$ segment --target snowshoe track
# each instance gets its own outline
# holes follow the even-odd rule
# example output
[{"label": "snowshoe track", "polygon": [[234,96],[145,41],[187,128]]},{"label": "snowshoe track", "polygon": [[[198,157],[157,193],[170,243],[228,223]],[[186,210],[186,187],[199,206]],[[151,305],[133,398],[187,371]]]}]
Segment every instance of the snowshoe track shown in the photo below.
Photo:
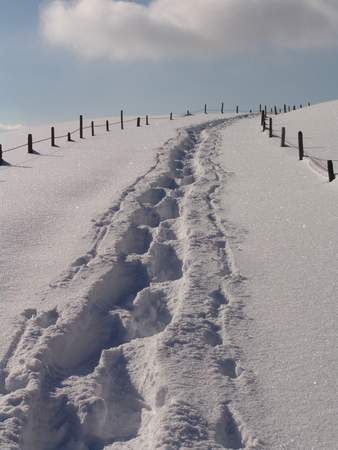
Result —
[{"label": "snowshoe track", "polygon": [[232,302],[230,285],[234,282],[226,238],[213,204],[217,190],[227,176],[214,164],[212,158],[218,143],[220,127],[231,124],[234,119],[216,121],[181,131],[177,141],[169,141],[160,152],[156,165],[124,193],[118,206],[112,207],[97,224],[96,240],[88,254],[77,259],[57,286],[70,286],[71,297],[67,307],[30,316],[3,368],[4,394],[0,402],[0,448],[8,450],[82,450],[122,449],[141,450],[164,449],[243,449],[256,448],[256,440],[251,437],[232,405],[232,399],[245,381],[239,361],[240,355],[227,332],[226,325]]}]

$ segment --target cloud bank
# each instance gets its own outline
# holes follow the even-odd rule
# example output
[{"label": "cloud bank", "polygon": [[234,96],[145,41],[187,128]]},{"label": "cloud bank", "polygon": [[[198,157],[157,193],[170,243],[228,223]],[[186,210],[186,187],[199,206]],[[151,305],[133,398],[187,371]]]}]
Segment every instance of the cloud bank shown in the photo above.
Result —
[{"label": "cloud bank", "polygon": [[85,58],[108,58],[114,61],[154,60],[181,57],[199,57],[250,50],[263,47],[272,48],[310,49],[334,47],[338,46],[338,2],[334,0],[153,0],[147,5],[124,0],[51,0],[43,9],[40,16],[42,32],[49,43],[66,48]]}]

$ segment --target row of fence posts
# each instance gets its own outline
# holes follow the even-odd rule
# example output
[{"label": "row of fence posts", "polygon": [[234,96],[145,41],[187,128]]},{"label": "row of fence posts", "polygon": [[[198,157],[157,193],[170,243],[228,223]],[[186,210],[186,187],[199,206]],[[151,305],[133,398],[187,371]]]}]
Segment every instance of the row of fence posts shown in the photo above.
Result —
[{"label": "row of fence posts", "polygon": [[[34,143],[32,134],[28,134],[27,147],[29,155],[34,153],[33,145]],[[80,139],[84,139],[84,126],[83,115],[80,115],[79,122],[79,135]],[[51,129],[51,136],[50,138],[52,147],[57,147],[56,142],[55,128],[54,125]],[[124,130],[124,112],[125,111],[121,110],[120,117],[120,124],[121,130]],[[95,124],[92,120],[90,126],[91,132],[91,136],[95,136]],[[4,163],[2,146],[0,143],[0,165]],[[66,136],[68,142],[75,142],[72,138],[72,133],[68,132]],[[141,117],[136,117],[136,126],[141,128]],[[105,124],[106,128],[106,131],[109,132],[110,128],[109,122],[107,119]],[[146,115],[145,120],[146,126],[149,126],[150,124],[148,115]],[[224,114],[224,102],[222,102],[221,107],[221,113]],[[204,113],[208,115],[207,104],[205,104],[204,109]],[[171,122],[173,119],[173,114],[171,111],[169,118]],[[236,106],[236,114],[240,113],[239,112],[239,106]],[[186,116],[190,116],[192,115],[188,109]],[[249,111],[252,113],[252,110]]]},{"label": "row of fence posts", "polygon": [[[264,109],[261,112],[261,124],[264,133],[268,128],[270,138],[274,137],[273,132],[273,121],[272,117],[268,117]],[[304,143],[303,132],[299,130],[298,135],[298,144],[299,160],[302,161],[306,156],[304,152]],[[327,160],[327,166],[329,182],[335,181],[336,176],[334,170],[333,164],[333,160]],[[287,147],[286,140],[286,127],[281,127],[281,147]],[[267,119],[269,120],[269,124],[267,126]]]}]

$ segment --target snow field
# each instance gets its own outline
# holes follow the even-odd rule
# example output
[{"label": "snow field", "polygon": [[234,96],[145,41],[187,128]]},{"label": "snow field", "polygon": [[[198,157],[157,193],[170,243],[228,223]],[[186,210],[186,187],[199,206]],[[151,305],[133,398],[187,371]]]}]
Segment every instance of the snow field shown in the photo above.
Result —
[{"label": "snow field", "polygon": [[178,138],[170,141],[160,151],[155,166],[135,183],[125,190],[119,202],[97,223],[96,238],[91,250],[78,257],[46,294],[46,303],[61,305],[42,312],[32,309],[26,311],[26,321],[11,348],[3,371],[2,396],[0,403],[1,424],[0,447],[9,450],[189,449],[255,449],[260,445],[245,424],[237,410],[236,399],[244,395],[252,379],[241,366],[241,353],[228,330],[243,316],[242,304],[234,301],[232,293],[240,288],[242,280],[234,268],[231,252],[222,223],[216,215],[215,196],[228,175],[214,161],[215,148],[219,146],[221,129],[232,124],[235,119],[219,119],[180,131]]}]

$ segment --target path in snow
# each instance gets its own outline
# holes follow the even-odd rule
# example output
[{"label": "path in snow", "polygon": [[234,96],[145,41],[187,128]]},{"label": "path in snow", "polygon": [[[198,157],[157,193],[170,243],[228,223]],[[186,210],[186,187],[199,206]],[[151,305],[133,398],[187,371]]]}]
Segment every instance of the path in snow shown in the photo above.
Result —
[{"label": "path in snow", "polygon": [[107,216],[92,251],[77,259],[50,294],[55,299],[69,293],[69,305],[41,313],[31,310],[23,333],[14,343],[6,364],[2,386],[3,396],[0,403],[1,424],[0,447],[9,450],[32,450],[171,449],[240,449],[257,448],[257,440],[250,435],[236,408],[252,383],[251,376],[240,367],[240,351],[232,340],[231,328],[243,317],[242,304],[234,300],[233,294],[240,288],[241,279],[233,270],[230,250],[221,224],[215,212],[214,201],[218,189],[226,182],[227,174],[213,162],[219,143],[220,130],[237,119],[224,119],[186,129],[160,151],[156,167],[126,191],[114,214]]}]

